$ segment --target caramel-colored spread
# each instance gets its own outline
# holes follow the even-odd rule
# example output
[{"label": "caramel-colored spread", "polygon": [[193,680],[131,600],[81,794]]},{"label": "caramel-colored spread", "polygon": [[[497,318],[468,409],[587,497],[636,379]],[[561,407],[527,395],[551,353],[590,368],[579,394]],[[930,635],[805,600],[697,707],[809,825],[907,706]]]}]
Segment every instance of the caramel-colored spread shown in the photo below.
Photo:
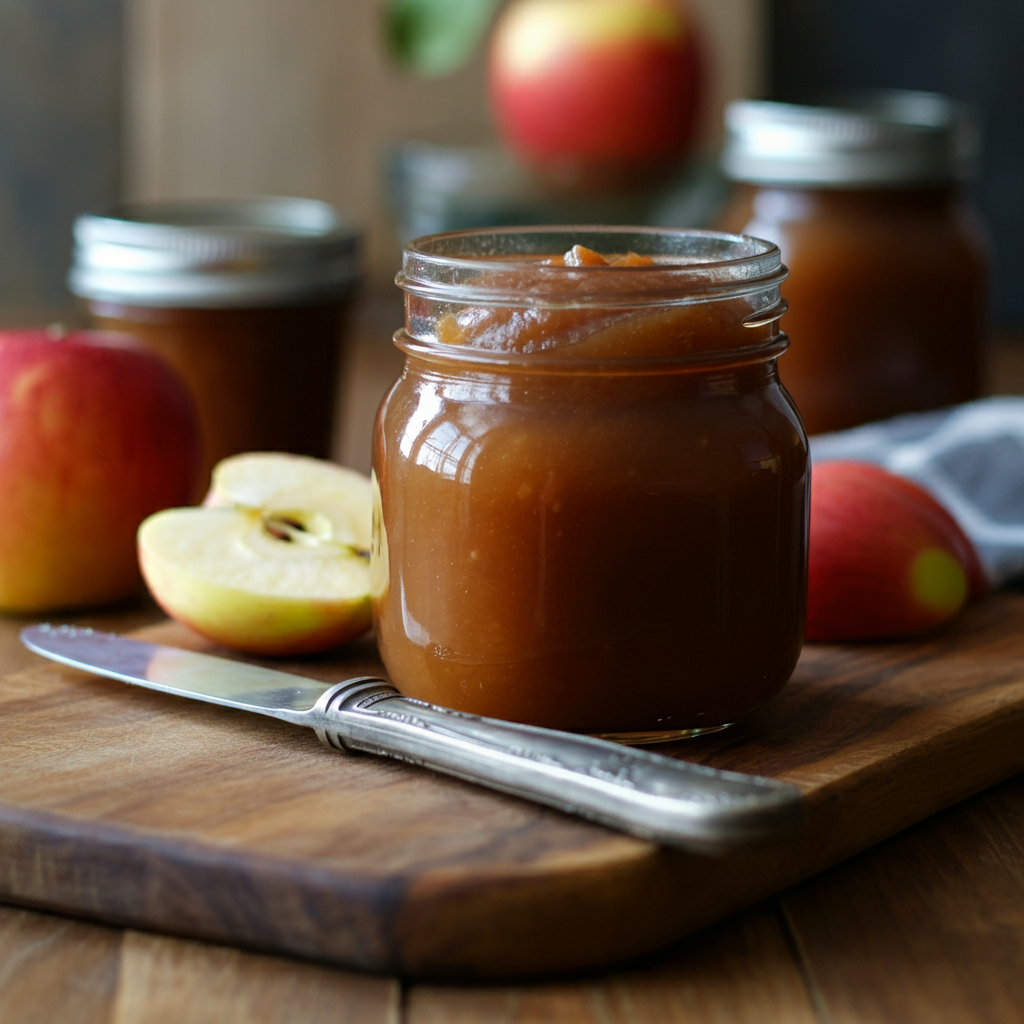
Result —
[{"label": "caramel-colored spread", "polygon": [[[564,256],[522,267],[523,287],[548,288],[546,267],[560,259],[590,276],[558,284],[567,297],[564,308],[469,306],[443,314],[429,353],[409,345],[405,371],[379,412],[374,457],[382,510],[378,542],[386,553],[375,609],[380,650],[392,679],[408,695],[479,714],[592,733],[664,732],[715,727],[739,719],[773,695],[789,677],[802,645],[805,578],[807,446],[798,417],[775,376],[774,349],[757,357],[728,354],[772,339],[772,327],[743,328],[744,299],[632,308],[614,305],[637,287],[632,273],[658,274],[651,259],[629,255],[612,261],[576,248]],[[463,353],[475,348],[531,355],[527,361],[465,362]],[[601,289],[610,305],[572,308],[575,290]]]},{"label": "caramel-colored spread", "polygon": [[975,398],[979,395],[986,302],[986,268],[976,231],[952,187],[850,189],[768,188],[741,185],[720,226],[766,238],[778,243],[791,273],[782,291],[791,306],[781,325],[793,342],[780,363],[781,378],[795,400],[810,434],[830,431],[907,412],[944,406]]},{"label": "caramel-colored spread", "polygon": [[335,302],[268,308],[198,309],[131,306],[93,301],[89,307],[97,327],[131,333],[179,370],[196,402],[201,427],[203,456],[198,497],[205,493],[213,466],[227,456],[251,450],[276,450],[327,458],[330,451],[344,304]]}]

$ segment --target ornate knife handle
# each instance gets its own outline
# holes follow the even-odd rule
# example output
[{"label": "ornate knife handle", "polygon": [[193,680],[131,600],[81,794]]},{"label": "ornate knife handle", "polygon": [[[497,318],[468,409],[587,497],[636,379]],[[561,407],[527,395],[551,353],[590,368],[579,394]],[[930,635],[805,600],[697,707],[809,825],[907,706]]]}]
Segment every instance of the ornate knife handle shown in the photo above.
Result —
[{"label": "ornate knife handle", "polygon": [[798,788],[772,779],[709,768],[585,736],[465,714],[401,696],[394,687],[380,679],[351,679],[325,692],[312,713],[316,733],[327,746],[393,757],[560,809],[647,839],[704,852],[719,852],[795,829],[802,819],[802,801]]}]

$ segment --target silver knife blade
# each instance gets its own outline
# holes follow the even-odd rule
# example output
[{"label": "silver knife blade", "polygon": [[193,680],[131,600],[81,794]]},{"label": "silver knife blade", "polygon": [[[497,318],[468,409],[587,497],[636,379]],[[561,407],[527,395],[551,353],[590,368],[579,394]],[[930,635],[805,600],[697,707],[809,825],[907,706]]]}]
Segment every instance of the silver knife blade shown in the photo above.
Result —
[{"label": "silver knife blade", "polygon": [[160,691],[267,715],[306,726],[308,714],[331,684],[250,664],[132,639],[91,629],[64,625],[40,624],[21,630],[21,641],[33,652],[70,666]]},{"label": "silver knife blade", "polygon": [[404,697],[385,680],[364,676],[331,685],[263,667],[77,627],[42,624],[22,630],[21,639],[33,652],[66,665],[168,693],[267,715],[314,729],[321,741],[331,747],[393,757],[563,810],[642,837],[706,853],[716,853],[793,830],[802,820],[802,799],[798,788],[777,780],[709,768],[586,736],[470,715]]}]

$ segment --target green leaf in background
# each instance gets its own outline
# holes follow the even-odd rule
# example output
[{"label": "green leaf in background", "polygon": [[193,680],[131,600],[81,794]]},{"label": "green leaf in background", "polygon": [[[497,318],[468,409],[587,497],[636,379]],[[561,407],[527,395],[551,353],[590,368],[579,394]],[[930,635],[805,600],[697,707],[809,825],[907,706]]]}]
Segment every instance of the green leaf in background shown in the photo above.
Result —
[{"label": "green leaf in background", "polygon": [[486,34],[492,17],[501,0],[387,0],[384,14],[387,43],[392,57],[399,65],[426,76],[438,76],[453,73],[467,62]]}]

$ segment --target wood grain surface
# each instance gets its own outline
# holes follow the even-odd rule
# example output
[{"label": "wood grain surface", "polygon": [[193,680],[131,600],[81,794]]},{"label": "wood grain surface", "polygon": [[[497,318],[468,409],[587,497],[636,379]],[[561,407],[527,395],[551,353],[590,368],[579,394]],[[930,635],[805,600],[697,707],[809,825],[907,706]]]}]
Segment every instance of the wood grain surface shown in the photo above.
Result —
[{"label": "wood grain surface", "polygon": [[[272,720],[144,691],[48,664],[12,675],[0,683],[0,894],[9,901],[103,920],[406,975],[496,976],[573,969],[638,955],[789,885],[1024,767],[1024,597],[1003,594],[975,606],[949,630],[916,643],[808,649],[790,686],[737,732],[683,745],[675,751],[705,763],[779,776],[800,785],[809,801],[806,825],[798,836],[756,851],[715,859],[666,850],[512,799],[392,762],[330,754],[308,732]],[[372,668],[373,649],[365,644],[340,659],[307,660],[289,667],[331,681]],[[150,638],[201,648],[198,638],[169,623],[145,631]]]},{"label": "wood grain surface", "polygon": [[87,924],[37,912],[0,907],[0,1019],[6,1024],[178,1024],[217,1024],[245,1020],[247,1024],[317,1024],[341,1020],[355,1024],[809,1024],[1019,1024],[1024,973],[1024,777],[1018,777],[905,832],[791,890],[621,971],[513,985],[401,985],[395,981],[217,946]]},{"label": "wood grain surface", "polygon": [[232,949],[97,926],[12,908],[0,908],[0,1019],[9,1024],[187,1024],[292,1024],[305,1021],[342,1020],[349,1024],[391,1024],[395,1020],[399,994],[396,982]]},{"label": "wood grain surface", "polygon": [[835,868],[620,971],[517,984],[412,984],[202,943],[87,924],[48,914],[0,907],[0,1019],[5,1024],[218,1024],[243,1020],[248,1024],[527,1024],[1019,1024],[1024,999],[1024,777],[1019,776],[890,839]]},{"label": "wood grain surface", "polygon": [[582,978],[528,985],[483,987],[414,985],[406,1001],[409,1024],[478,1024],[493,1021],[521,1024],[545,1021],[549,1024],[619,1024],[630,1022],[689,1024],[700,1022],[724,1024],[760,1024],[771,1019],[783,1019],[792,1024],[815,1024],[817,1019],[783,928],[771,907],[761,906],[738,922],[711,930],[654,962],[606,977]]},{"label": "wood grain surface", "polygon": [[[783,896],[782,905],[819,1003],[831,1024],[851,1024],[865,1020],[906,1021],[910,1020],[1012,1022],[1024,1021],[1024,778],[991,790],[983,799],[941,816],[888,841],[880,857],[860,857]],[[898,950],[899,970],[878,949]],[[884,937],[879,934],[879,920],[886,920]]]}]

